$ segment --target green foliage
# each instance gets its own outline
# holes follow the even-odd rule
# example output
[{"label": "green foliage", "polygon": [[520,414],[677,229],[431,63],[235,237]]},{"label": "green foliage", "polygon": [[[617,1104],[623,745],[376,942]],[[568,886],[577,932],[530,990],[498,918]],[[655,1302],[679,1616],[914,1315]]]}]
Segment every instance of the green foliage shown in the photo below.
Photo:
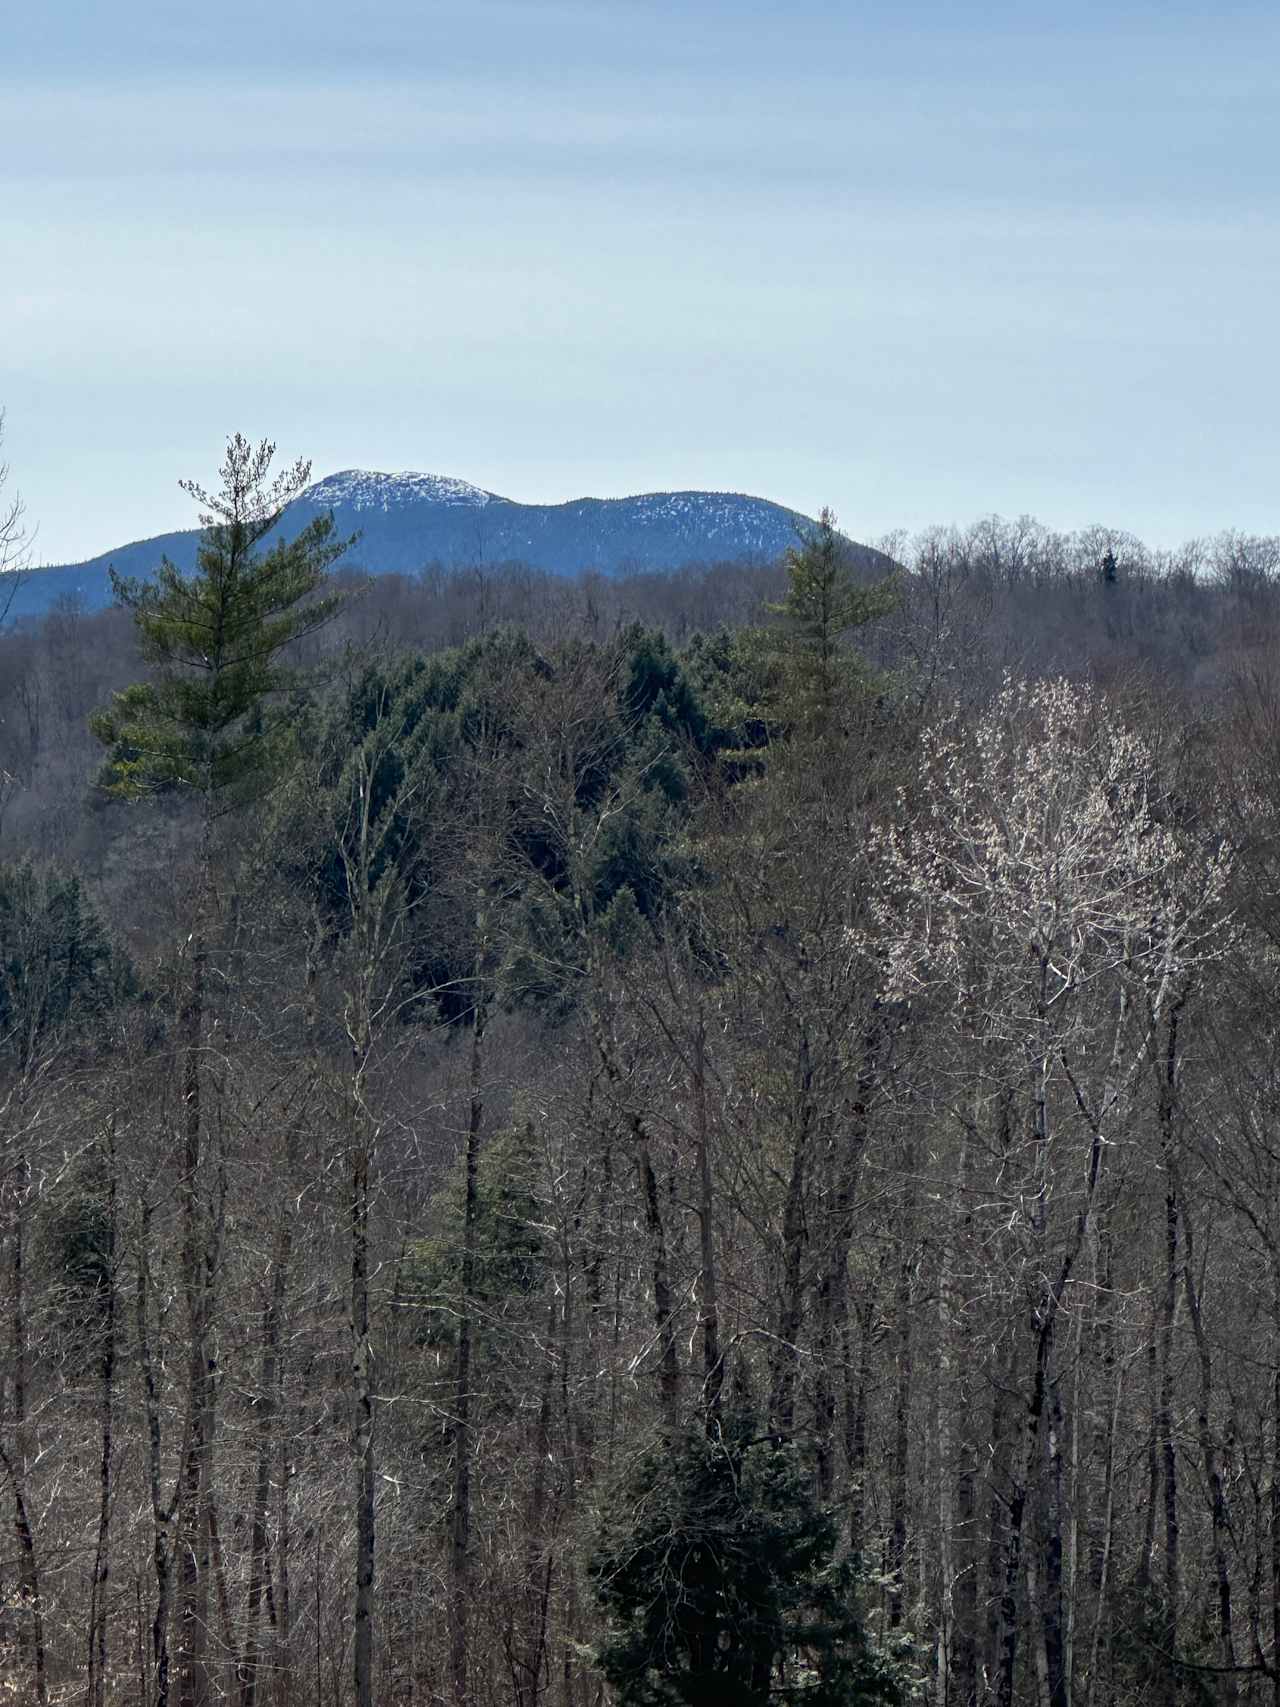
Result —
[{"label": "green foliage", "polygon": [[865,669],[846,643],[849,633],[893,609],[899,593],[892,578],[870,586],[857,581],[850,566],[847,547],[829,510],[824,509],[811,534],[787,554],[788,589],[783,600],[770,608],[775,621],[763,638],[776,669],[775,707],[789,729],[822,735],[837,722],[842,700],[866,682]]},{"label": "green foliage", "polygon": [[347,929],[352,915],[351,875],[359,867],[372,892],[394,883],[416,925],[406,950],[406,975],[413,997],[401,1008],[405,1017],[417,1017],[430,1004],[448,1021],[468,1016],[473,1009],[478,891],[502,895],[512,881],[503,868],[514,810],[510,757],[520,742],[509,685],[539,668],[539,658],[525,635],[499,632],[452,651],[364,669],[352,682],[325,724],[301,736],[304,758],[292,799],[286,800],[278,838],[286,878],[315,904],[336,935]]},{"label": "green foliage", "polygon": [[1181,1652],[1175,1656],[1168,1652],[1168,1615],[1164,1595],[1150,1582],[1131,1581],[1114,1590],[1108,1610],[1111,1623],[1111,1673],[1123,1689],[1120,1698],[1136,1707],[1157,1707],[1175,1694],[1184,1707],[1211,1707],[1218,1695],[1213,1685],[1213,1667],[1217,1656],[1212,1634],[1205,1630],[1199,1642],[1189,1641],[1185,1628],[1182,1632]]},{"label": "green foliage", "polygon": [[111,751],[102,779],[109,792],[128,798],[175,789],[197,792],[206,799],[252,797],[278,772],[288,739],[289,718],[278,703],[298,677],[281,659],[289,646],[330,619],[340,601],[322,591],[327,571],[351,542],[335,539],[332,516],[316,518],[292,539],[282,539],[262,555],[257,549],[310,476],[305,462],[269,480],[274,447],[265,441],[255,449],[239,433],[229,441],[219,494],[212,496],[190,481],[182,485],[201,505],[202,537],[195,574],[185,575],[163,559],[153,583],[112,577],[117,600],[132,610],[142,656],[154,668],[150,677],[115,694],[112,705],[91,719],[94,732]]},{"label": "green foliage", "polygon": [[0,866],[0,1062],[22,1072],[34,1064],[42,1049],[55,1040],[83,1041],[118,999],[133,992],[132,970],[111,943],[95,911],[88,905],[78,879],[52,868],[40,868],[28,862],[15,866]]},{"label": "green foliage", "polygon": [[733,753],[737,768],[742,770],[741,755],[765,747],[770,735],[771,705],[776,697],[779,672],[757,629],[734,632],[722,629],[714,633],[694,635],[681,657],[692,685],[706,709],[712,747],[718,754]]},{"label": "green foliage", "polygon": [[699,1432],[651,1446],[614,1493],[589,1568],[596,1597],[610,1630],[599,1650],[599,1665],[622,1707],[765,1707],[768,1703],[828,1707],[897,1703],[902,1695],[894,1666],[870,1645],[858,1610],[853,1562],[839,1558],[835,1520],[814,1499],[810,1475],[795,1446],[755,1435],[753,1418],[739,1411],[716,1439]]},{"label": "green foliage", "polygon": [[[490,1139],[478,1160],[474,1268],[471,1302],[479,1316],[477,1343],[481,1353],[495,1323],[508,1313],[520,1314],[522,1303],[540,1289],[544,1271],[544,1237],[532,1184],[534,1165],[534,1131],[524,1124]],[[419,1311],[419,1338],[435,1347],[453,1343],[461,1271],[465,1172],[461,1160],[433,1201],[427,1216],[429,1232],[409,1245],[402,1263],[397,1291],[404,1302]]]},{"label": "green foliage", "polygon": [[113,1277],[114,1264],[111,1184],[107,1160],[99,1147],[84,1152],[52,1186],[41,1205],[39,1240],[43,1258],[54,1279],[53,1298],[58,1324],[67,1342],[83,1354],[91,1349],[105,1319]]},{"label": "green foliage", "polygon": [[714,731],[691,679],[661,633],[634,625],[624,637],[626,676],[621,697],[626,712],[638,722],[650,718],[670,735],[704,753],[714,745]]},{"label": "green foliage", "polygon": [[[409,954],[409,979],[421,998],[403,1009],[408,1016],[430,1001],[447,1021],[470,1014],[476,954],[477,884],[487,895],[487,929],[494,946],[496,987],[507,1000],[565,1012],[584,968],[583,927],[602,930],[613,952],[623,952],[643,922],[654,926],[672,896],[698,878],[680,840],[691,805],[693,769],[715,740],[691,681],[660,635],[635,627],[610,649],[575,642],[544,654],[522,632],[498,631],[457,649],[361,673],[325,726],[301,738],[322,778],[319,795],[294,804],[284,860],[293,880],[341,930],[348,909],[352,787],[368,775],[374,882],[388,875],[400,883],[417,926]],[[581,681],[600,685],[579,704],[571,771],[553,781],[567,790],[554,819],[543,809],[549,736],[554,743],[556,693]],[[573,865],[574,825],[585,826],[583,861]],[[311,829],[299,835],[298,810],[311,816]]]}]

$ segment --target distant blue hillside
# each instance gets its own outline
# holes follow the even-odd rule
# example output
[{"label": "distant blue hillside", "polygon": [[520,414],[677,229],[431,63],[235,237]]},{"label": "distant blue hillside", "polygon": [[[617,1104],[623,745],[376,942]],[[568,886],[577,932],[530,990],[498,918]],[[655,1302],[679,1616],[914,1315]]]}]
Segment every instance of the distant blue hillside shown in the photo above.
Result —
[{"label": "distant blue hillside", "polygon": [[[392,475],[353,470],[331,476],[308,489],[288,510],[280,527],[291,531],[331,509],[340,535],[361,534],[345,562],[373,573],[412,572],[434,562],[457,565],[519,561],[554,573],[573,574],[592,567],[606,573],[678,567],[691,562],[755,557],[771,561],[794,543],[809,519],[770,501],[744,495],[701,492],[670,492],[607,500],[586,498],[555,505],[521,504],[454,479],[412,473]],[[21,586],[12,615],[36,616],[70,594],[92,610],[111,603],[109,567],[127,577],[148,578],[164,555],[185,571],[194,567],[199,532],[187,529],[124,545],[81,563],[32,571]]]}]

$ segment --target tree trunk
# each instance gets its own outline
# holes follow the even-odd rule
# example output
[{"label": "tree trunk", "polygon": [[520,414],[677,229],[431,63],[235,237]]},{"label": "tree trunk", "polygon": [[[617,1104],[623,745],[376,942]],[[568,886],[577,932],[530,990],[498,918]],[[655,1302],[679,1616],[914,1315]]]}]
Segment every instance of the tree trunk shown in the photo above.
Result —
[{"label": "tree trunk", "polygon": [[1028,1498],[1042,1449],[1041,1440],[1046,1405],[1048,1378],[1053,1350],[1055,1313],[1046,1298],[1040,1306],[1041,1321],[1036,1336],[1036,1348],[1032,1388],[1024,1409],[1021,1449],[1016,1457],[1006,1509],[1006,1531],[998,1613],[999,1631],[997,1650],[996,1699],[999,1707],[1014,1707],[1020,1621],[1019,1586],[1022,1577]]},{"label": "tree trunk", "polygon": [[255,1707],[259,1686],[262,1657],[259,1633],[262,1606],[267,1585],[268,1525],[271,1463],[275,1447],[274,1433],[278,1401],[280,1342],[286,1300],[288,1271],[292,1239],[292,1219],[287,1209],[281,1213],[273,1254],[270,1297],[264,1315],[257,1413],[257,1451],[250,1537],[250,1553],[246,1608],[246,1638],[240,1669],[240,1707]]},{"label": "tree trunk", "polygon": [[[184,1149],[179,1191],[182,1225],[182,1286],[186,1304],[188,1333],[186,1388],[186,1421],[181,1469],[178,1520],[178,1619],[177,1642],[178,1707],[207,1707],[208,1685],[206,1662],[209,1544],[206,1503],[210,1389],[207,1349],[207,1309],[206,1244],[199,1199],[202,1138],[201,1088],[206,958],[203,918],[192,935],[190,977],[179,1025],[183,1054]],[[201,881],[207,894],[207,863]]]},{"label": "tree trunk", "polygon": [[100,1384],[99,1413],[100,1440],[98,1522],[89,1611],[87,1684],[86,1707],[104,1707],[108,1656],[106,1602],[110,1571],[110,1542],[116,1351],[116,1263],[118,1198],[114,1122],[107,1129],[108,1204],[105,1295],[102,1300],[104,1314],[99,1374]]},{"label": "tree trunk", "polygon": [[1210,1504],[1219,1640],[1219,1663],[1222,1668],[1221,1699],[1225,1707],[1231,1707],[1237,1696],[1232,1618],[1232,1594],[1228,1559],[1229,1523],[1224,1483],[1211,1424],[1212,1388],[1212,1358],[1202,1318],[1201,1299],[1194,1277],[1194,1247],[1192,1223],[1184,1211],[1183,1222],[1186,1256],[1183,1272],[1188,1309],[1198,1354],[1199,1380],[1197,1415],[1197,1434]]},{"label": "tree trunk", "polygon": [[1164,1600],[1160,1639],[1162,1651],[1163,1700],[1166,1707],[1174,1707],[1179,1692],[1176,1665],[1179,1638],[1180,1556],[1176,1445],[1173,1429],[1173,1335],[1178,1289],[1179,1244],[1179,1210],[1176,1169],[1171,1155],[1167,1153],[1167,1182],[1165,1198],[1164,1235],[1165,1272],[1158,1335],[1159,1383],[1156,1428],[1160,1457],[1165,1539]]},{"label": "tree trunk", "polygon": [[1047,1699],[1050,1707],[1070,1707],[1066,1658],[1066,1624],[1063,1603],[1064,1534],[1063,1527],[1064,1474],[1063,1441],[1065,1422],[1062,1405],[1060,1384],[1055,1373],[1049,1380],[1045,1440],[1047,1461],[1043,1483],[1042,1530],[1045,1555],[1045,1576],[1041,1616],[1046,1668]]},{"label": "tree trunk", "polygon": [[483,991],[477,997],[473,1020],[470,1061],[468,1122],[465,1159],[465,1191],[454,1406],[454,1455],[450,1553],[450,1670],[455,1707],[467,1707],[469,1664],[469,1617],[472,1588],[471,1555],[471,1423],[472,1302],[475,1288],[476,1228],[478,1208],[478,1166],[483,1124],[483,1045],[488,1011]]},{"label": "tree trunk", "polygon": [[794,1429],[795,1395],[799,1362],[799,1338],[804,1315],[805,1256],[809,1233],[805,1209],[814,1112],[812,1104],[812,1069],[807,1038],[802,1037],[798,1065],[791,1163],[783,1212],[781,1280],[772,1354],[773,1367],[769,1408],[771,1425],[787,1437]]},{"label": "tree trunk", "polygon": [[917,1239],[916,1215],[918,1191],[915,1144],[909,1140],[904,1147],[903,1163],[906,1191],[899,1231],[898,1271],[895,1298],[897,1346],[892,1459],[890,1489],[890,1532],[887,1571],[889,1582],[889,1625],[895,1629],[903,1624],[910,1586],[907,1580],[907,1553],[910,1488],[910,1427],[914,1374],[914,1304]]},{"label": "tree trunk", "polygon": [[47,1700],[46,1654],[42,1589],[27,1481],[29,1457],[27,1403],[28,1329],[25,1268],[26,1251],[25,1226],[29,1212],[30,1167],[25,1150],[20,1148],[12,1169],[13,1183],[5,1195],[12,1198],[13,1210],[10,1238],[11,1332],[11,1363],[9,1372],[13,1393],[12,1447],[6,1447],[0,1436],[0,1462],[10,1486],[14,1511],[14,1532],[18,1547],[18,1578],[23,1605],[22,1622],[25,1628],[20,1647],[29,1654],[36,1700],[42,1704]]},{"label": "tree trunk", "polygon": [[640,1188],[649,1247],[655,1330],[659,1351],[659,1397],[663,1426],[673,1436],[678,1426],[680,1370],[675,1333],[675,1309],[671,1286],[666,1231],[663,1221],[649,1133],[642,1115],[627,1102],[624,1078],[602,1018],[593,1003],[590,1015],[591,1037],[619,1112],[630,1134]]},{"label": "tree trunk", "polygon": [[706,1037],[704,1016],[699,1011],[696,1027],[693,1058],[694,1096],[696,1125],[695,1138],[698,1181],[698,1214],[700,1243],[699,1312],[703,1354],[703,1379],[702,1406],[706,1431],[713,1436],[718,1429],[724,1370],[719,1331],[718,1289],[715,1252],[713,1187],[709,1148],[709,1116],[706,1077]]},{"label": "tree trunk", "polygon": [[170,1625],[173,1589],[174,1522],[179,1490],[167,1504],[162,1497],[162,1436],[161,1409],[151,1340],[149,1298],[150,1288],[149,1257],[151,1207],[144,1202],[141,1215],[135,1302],[137,1332],[147,1429],[147,1456],[148,1486],[152,1517],[152,1554],[156,1585],[156,1601],[151,1630],[152,1661],[155,1689],[153,1707],[168,1707],[170,1690]]},{"label": "tree trunk", "polygon": [[373,1601],[376,1553],[375,1515],[374,1372],[370,1330],[369,1277],[370,1137],[361,1098],[357,1098],[350,1182],[351,1321],[352,1341],[354,1494],[356,1534],[353,1664],[356,1707],[373,1707]]},{"label": "tree trunk", "polygon": [[14,1505],[14,1529],[18,1547],[18,1578],[30,1631],[29,1643],[35,1699],[42,1707],[48,1698],[43,1599],[33,1526],[31,1520],[23,1469],[6,1448],[0,1444],[0,1463],[10,1484]]}]

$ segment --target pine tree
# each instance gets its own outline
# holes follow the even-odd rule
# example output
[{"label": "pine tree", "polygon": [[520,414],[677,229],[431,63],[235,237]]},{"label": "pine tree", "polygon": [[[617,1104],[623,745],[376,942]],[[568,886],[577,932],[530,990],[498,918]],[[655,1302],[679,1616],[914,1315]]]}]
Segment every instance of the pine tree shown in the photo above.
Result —
[{"label": "pine tree", "polygon": [[271,479],[275,446],[266,440],[255,447],[239,433],[229,439],[218,492],[211,495],[192,480],[181,484],[200,507],[202,534],[195,574],[185,575],[164,558],[151,584],[112,576],[117,599],[133,612],[142,657],[154,668],[150,678],[126,688],[91,724],[111,753],[102,779],[109,791],[128,799],[178,790],[198,801],[200,826],[199,870],[191,911],[178,1030],[182,1064],[179,1199],[182,1225],[181,1273],[187,1324],[187,1389],[175,1543],[168,1514],[153,1488],[158,1611],[154,1626],[154,1707],[167,1707],[170,1687],[166,1603],[175,1563],[178,1571],[177,1660],[179,1707],[204,1707],[209,1691],[205,1652],[208,1605],[216,1399],[214,1308],[222,1223],[215,1186],[205,1188],[203,1097],[207,964],[215,916],[211,844],[215,822],[222,813],[261,795],[278,776],[289,727],[281,699],[298,679],[283,657],[289,647],[330,619],[340,601],[325,589],[325,574],[350,543],[336,539],[331,515],[311,521],[297,536],[258,551],[309,478],[310,465],[302,460]]},{"label": "pine tree", "polygon": [[93,719],[94,732],[112,749],[104,780],[111,791],[127,798],[177,788],[198,794],[209,818],[223,801],[240,801],[260,790],[275,774],[285,722],[279,702],[296,677],[281,657],[292,644],[330,620],[340,598],[323,590],[327,572],[352,541],[336,539],[332,515],[318,516],[291,539],[282,538],[262,555],[258,549],[310,477],[310,464],[303,461],[269,479],[275,446],[265,440],[255,448],[238,433],[229,440],[219,493],[211,495],[192,480],[180,483],[199,505],[203,532],[195,574],[185,575],[164,558],[152,583],[111,575],[117,600],[132,610],[143,659],[155,667],[151,679],[130,685]]}]

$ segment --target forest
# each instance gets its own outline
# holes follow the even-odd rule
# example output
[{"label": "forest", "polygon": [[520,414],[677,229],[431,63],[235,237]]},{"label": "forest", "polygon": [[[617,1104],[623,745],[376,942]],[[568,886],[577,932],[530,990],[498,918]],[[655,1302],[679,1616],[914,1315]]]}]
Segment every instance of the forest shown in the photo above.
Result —
[{"label": "forest", "polygon": [[887,577],[824,516],[781,561],[563,579],[511,563],[358,578],[331,571],[343,545],[323,516],[282,545],[261,542],[309,472],[236,435],[212,491],[189,485],[204,531],[198,570],[118,583],[116,608],[0,627],[0,1290],[0,1701],[92,1707],[842,1707],[1280,1707],[1280,540],[1227,533],[1164,553],[1101,527],[1064,536],[1023,517],[874,542],[897,567]]}]

